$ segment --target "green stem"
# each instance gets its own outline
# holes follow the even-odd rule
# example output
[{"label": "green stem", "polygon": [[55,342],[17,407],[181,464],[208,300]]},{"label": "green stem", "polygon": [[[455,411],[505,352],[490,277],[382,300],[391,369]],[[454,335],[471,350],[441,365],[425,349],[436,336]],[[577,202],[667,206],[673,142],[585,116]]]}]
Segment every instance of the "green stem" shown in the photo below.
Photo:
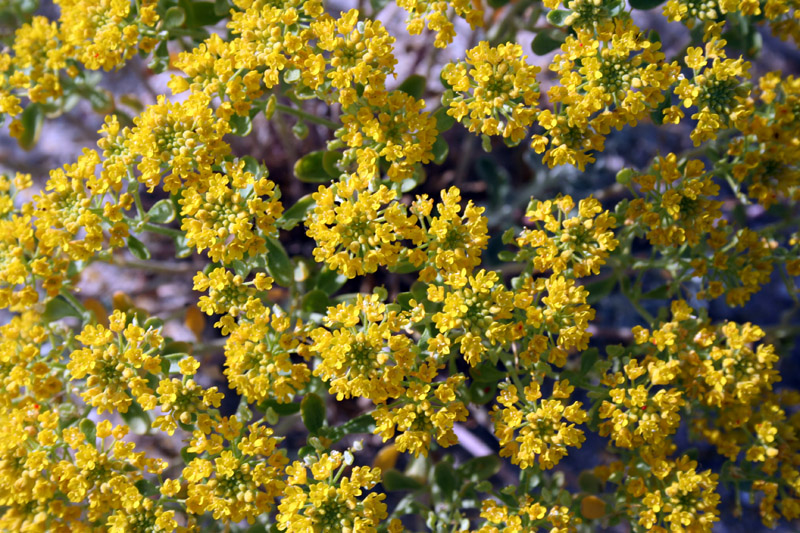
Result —
[{"label": "green stem", "polygon": [[85,315],[87,312],[86,308],[83,305],[74,295],[64,289],[60,294],[64,298],[65,298],[72,307],[82,315]]},{"label": "green stem", "polygon": [[140,229],[146,231],[163,235],[176,238],[184,235],[182,231],[175,229],[157,225],[148,222],[144,222],[146,223],[141,224]]},{"label": "green stem", "polygon": [[309,122],[321,125],[333,130],[338,129],[341,125],[327,119],[313,115],[301,109],[291,107],[280,103],[276,103],[276,110],[280,111],[284,113],[293,115]]}]

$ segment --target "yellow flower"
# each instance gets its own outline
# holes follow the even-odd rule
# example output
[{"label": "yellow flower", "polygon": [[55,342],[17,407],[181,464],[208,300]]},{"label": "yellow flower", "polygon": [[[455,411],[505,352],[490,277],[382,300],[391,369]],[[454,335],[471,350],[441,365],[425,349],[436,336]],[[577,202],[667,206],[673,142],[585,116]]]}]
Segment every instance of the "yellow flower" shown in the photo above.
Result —
[{"label": "yellow flower", "polygon": [[161,359],[158,352],[164,342],[158,330],[151,327],[146,330],[138,325],[137,319],[117,310],[110,318],[110,330],[100,325],[88,325],[74,338],[85,347],[73,351],[70,355],[70,361],[67,366],[72,380],[86,379],[85,391],[80,394],[86,403],[97,408],[99,413],[116,410],[123,413],[127,412],[134,399],[147,407],[153,391],[148,385],[148,376],[161,373]]},{"label": "yellow flower", "polygon": [[396,199],[397,193],[382,184],[374,191],[357,176],[351,176],[344,181],[320,188],[313,196],[316,206],[306,221],[307,235],[315,240],[317,245],[313,253],[317,262],[325,262],[331,270],[336,270],[349,278],[376,271],[379,266],[394,266],[398,261],[403,247],[400,242],[404,237],[417,237],[414,218],[406,215],[404,207]]},{"label": "yellow flower", "polygon": [[400,331],[408,323],[393,313],[387,313],[384,304],[380,303],[377,295],[366,297],[359,294],[354,304],[343,304],[330,308],[325,319],[326,328],[316,328],[310,335],[312,342],[309,351],[321,357],[321,362],[314,370],[313,374],[330,383],[329,392],[336,395],[338,400],[351,397],[361,397],[368,398],[377,403],[385,402],[387,398],[399,396],[403,390],[401,385],[417,359],[411,340]]},{"label": "yellow flower", "polygon": [[[280,440],[273,435],[273,430],[258,423],[249,425],[244,431],[241,422],[237,422],[235,430],[226,437],[232,442],[238,442],[223,450],[217,450],[210,454],[212,459],[195,458],[183,469],[183,476],[188,482],[186,504],[188,513],[201,515],[209,511],[214,519],[225,523],[252,522],[259,516],[272,510],[276,498],[284,491],[285,484],[282,479],[284,468],[287,462],[284,451],[277,447]],[[222,430],[222,423],[215,429]]]},{"label": "yellow flower", "polygon": [[[741,77],[745,77],[751,64],[741,59],[725,59],[725,53],[722,47],[726,41],[714,39],[707,43],[705,57],[699,48],[690,48],[686,58],[687,64],[694,68],[694,74],[691,80],[683,78],[674,92],[681,98],[684,108],[697,107],[698,111],[691,117],[699,121],[691,135],[694,144],[698,145],[706,140],[715,139],[717,131],[726,126],[735,124],[752,112],[746,99],[751,91],[741,83]],[[707,65],[708,60],[712,60],[711,67]]]},{"label": "yellow flower", "polygon": [[354,105],[347,107],[341,118],[343,126],[335,133],[349,146],[340,165],[347,166],[349,161],[354,160],[358,163],[358,175],[366,180],[380,175],[378,161],[379,157],[390,163],[387,174],[392,181],[399,182],[412,176],[419,163],[428,163],[433,159],[432,148],[437,136],[436,121],[424,108],[425,102],[398,90],[387,92],[371,90],[368,103],[364,105]]},{"label": "yellow flower", "polygon": [[461,374],[448,377],[446,381],[431,384],[424,381],[412,381],[401,397],[396,401],[385,406],[379,406],[372,414],[376,423],[375,434],[379,434],[384,442],[399,433],[395,440],[395,445],[398,451],[411,453],[416,456],[427,456],[433,439],[443,448],[459,443],[452,426],[457,422],[466,420],[468,412],[464,404],[456,395],[456,390],[464,381],[465,377]]},{"label": "yellow flower", "polygon": [[[364,492],[371,489],[381,481],[380,469],[365,467],[353,467],[347,476],[334,478],[332,472],[344,466],[341,452],[325,453],[310,464],[314,475],[313,480],[305,476],[305,465],[301,462],[294,462],[287,470],[296,473],[288,478],[281,502],[278,506],[277,527],[282,531],[301,533],[309,531],[362,531],[366,533],[376,533],[378,524],[387,516],[384,493],[371,492],[364,497]],[[303,475],[296,474],[303,471]]]},{"label": "yellow flower", "polygon": [[537,462],[542,469],[554,468],[568,453],[568,447],[580,447],[585,439],[584,432],[574,426],[586,421],[587,415],[579,401],[566,405],[566,398],[542,400],[538,382],[534,381],[524,389],[524,399],[519,399],[517,387],[506,383],[500,385],[501,392],[498,401],[501,405],[496,405],[491,413],[495,428],[495,434],[501,446],[500,455],[504,457],[511,457],[511,461],[524,469],[529,468]]},{"label": "yellow flower", "polygon": [[393,39],[379,21],[368,20],[358,23],[359,12],[355,9],[341,14],[339,19],[324,16],[310,24],[310,30],[317,40],[317,48],[329,54],[328,62],[332,68],[327,75],[333,87],[340,90],[340,103],[345,107],[349,104],[354,92],[353,85],[382,87],[388,74],[393,74],[396,61],[392,52]]},{"label": "yellow flower", "polygon": [[281,403],[290,402],[298,391],[309,381],[311,372],[307,364],[293,362],[291,357],[305,336],[298,330],[300,323],[292,331],[288,318],[270,314],[270,310],[266,309],[251,321],[243,321],[232,331],[225,344],[226,368],[224,372],[228,379],[231,387],[250,401],[258,403],[271,398]]},{"label": "yellow flower", "polygon": [[532,248],[535,253],[533,260],[534,268],[543,272],[550,270],[556,275],[566,272],[577,278],[599,273],[600,267],[604,265],[610,252],[616,249],[618,242],[614,236],[613,229],[617,223],[615,217],[603,209],[599,202],[592,197],[579,201],[577,216],[568,217],[575,206],[570,196],[560,196],[554,201],[546,201],[532,200],[525,216],[536,224],[537,230],[525,229],[516,240],[517,245],[523,248],[518,255],[517,260],[526,260],[531,255],[527,248]]},{"label": "yellow flower", "polygon": [[419,0],[398,0],[397,5],[407,11],[409,15],[406,24],[408,32],[413,35],[421,34],[426,24],[429,30],[436,32],[434,44],[437,48],[446,48],[453,40],[456,34],[455,28],[448,15],[448,8],[452,7],[457,15],[466,19],[473,30],[483,25],[484,12],[481,3],[468,0],[451,0],[441,1]]},{"label": "yellow flower", "polygon": [[[252,286],[255,282],[245,282],[243,278],[224,268],[216,268],[207,275],[199,271],[194,278],[194,290],[201,291],[208,291],[208,295],[202,296],[199,301],[199,308],[208,315],[219,314],[225,314],[234,319],[243,316],[252,320],[263,313],[265,309],[261,299],[257,297],[257,290]],[[226,335],[229,328],[229,323],[222,319],[217,325],[222,326]]]},{"label": "yellow flower", "polygon": [[446,288],[439,297],[429,298],[433,301],[442,301],[444,305],[441,311],[433,315],[432,320],[442,335],[453,337],[466,361],[472,366],[477,365],[489,349],[484,343],[484,339],[493,345],[506,345],[510,340],[508,330],[513,326],[508,320],[512,318],[513,302],[513,294],[498,283],[499,278],[496,272],[481,270],[474,276],[466,276],[464,272],[451,274],[445,281]]},{"label": "yellow flower", "polygon": [[461,193],[455,186],[441,193],[442,202],[436,204],[437,216],[430,217],[432,201],[429,205],[425,197],[418,197],[411,210],[418,218],[423,228],[428,228],[425,238],[409,256],[411,262],[419,266],[425,260],[426,267],[419,276],[426,281],[431,281],[436,275],[437,270],[445,275],[463,271],[470,272],[480,264],[482,251],[487,246],[488,240],[487,218],[483,216],[484,208],[479,208],[469,201],[461,214]]},{"label": "yellow flower", "polygon": [[214,173],[203,181],[202,188],[188,187],[183,190],[181,201],[182,228],[186,233],[187,245],[201,251],[208,249],[208,255],[213,261],[226,263],[266,253],[265,237],[276,232],[275,221],[283,211],[274,183],[265,177],[258,179],[251,173],[244,170],[245,161],[235,163],[226,163],[226,174]]},{"label": "yellow flower", "polygon": [[139,179],[151,192],[161,182],[162,172],[167,171],[163,187],[166,192],[177,192],[186,180],[193,177],[210,175],[212,165],[217,164],[230,150],[230,146],[221,139],[230,129],[229,122],[215,118],[209,105],[211,100],[202,93],[195,93],[182,103],[172,103],[160,95],[156,104],[148,107],[144,113],[134,119],[135,127],[129,132],[128,148],[142,158],[137,166],[140,173]]},{"label": "yellow flower", "polygon": [[443,68],[442,77],[455,90],[456,96],[450,100],[448,114],[463,123],[471,132],[489,135],[501,135],[514,144],[519,143],[527,133],[527,129],[533,122],[538,112],[539,90],[535,75],[540,71],[539,67],[527,65],[520,44],[502,44],[492,48],[487,41],[482,41],[478,46],[466,52],[467,58],[464,62],[450,63]]}]

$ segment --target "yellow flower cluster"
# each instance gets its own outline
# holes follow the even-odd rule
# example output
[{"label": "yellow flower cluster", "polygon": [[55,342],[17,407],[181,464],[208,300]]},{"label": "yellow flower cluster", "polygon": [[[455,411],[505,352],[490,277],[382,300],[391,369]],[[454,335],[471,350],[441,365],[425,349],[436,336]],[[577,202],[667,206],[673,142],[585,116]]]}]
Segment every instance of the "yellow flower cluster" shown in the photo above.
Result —
[{"label": "yellow flower cluster", "polygon": [[[62,107],[65,102],[58,100],[64,95],[66,86],[70,86],[82,75],[80,67],[90,70],[109,70],[121,67],[139,51],[150,52],[160,41],[155,28],[159,20],[155,0],[143,0],[133,4],[127,0],[56,0],[60,12],[57,20],[52,21],[43,16],[36,15],[16,29],[12,50],[0,51],[0,123],[7,116],[14,117],[23,112],[21,97],[29,99],[26,106],[47,104]],[[19,118],[10,124],[11,135],[18,137],[23,136],[24,126]]]},{"label": "yellow flower cluster", "polygon": [[781,199],[797,199],[800,176],[797,169],[797,159],[800,155],[794,132],[800,103],[800,80],[793,76],[782,78],[778,72],[770,72],[759,79],[759,98],[765,105],[764,111],[747,116],[747,121],[740,129],[744,136],[732,140],[728,152],[733,165],[732,175],[748,196],[767,208]]},{"label": "yellow flower cluster", "polygon": [[376,271],[379,266],[394,266],[399,260],[403,247],[400,242],[404,239],[419,241],[423,236],[415,224],[415,217],[410,217],[396,200],[397,192],[382,184],[372,191],[368,182],[355,175],[347,179],[319,189],[313,196],[316,203],[313,213],[306,222],[308,227],[307,234],[316,241],[317,246],[314,250],[314,258],[318,261],[323,261],[333,270],[337,270],[349,278]]},{"label": "yellow flower cluster", "polygon": [[208,255],[213,261],[227,263],[242,259],[246,256],[253,257],[266,252],[264,235],[268,236],[276,232],[274,224],[284,208],[277,198],[275,184],[263,176],[258,179],[251,173],[244,170],[245,162],[241,160],[237,163],[227,163],[226,174],[212,173],[202,185],[202,189],[187,187],[181,191],[181,201],[182,229],[186,234],[187,245],[195,247],[199,253],[208,248]]},{"label": "yellow flower cluster", "polygon": [[629,513],[636,523],[648,530],[655,531],[686,531],[691,530],[710,531],[714,523],[719,520],[718,513],[719,495],[715,492],[718,476],[709,471],[697,472],[697,463],[684,456],[676,461],[672,461],[657,457],[645,459],[645,464],[651,468],[649,473],[640,473],[630,469],[625,481],[624,494],[629,502]]},{"label": "yellow flower cluster", "polygon": [[87,404],[97,408],[99,415],[106,411],[127,412],[134,399],[145,408],[153,408],[155,399],[154,392],[148,385],[148,374],[158,374],[161,370],[161,358],[159,352],[164,340],[157,329],[140,327],[135,316],[129,317],[118,309],[108,320],[108,330],[102,325],[87,325],[80,334],[75,337],[84,347],[70,353],[70,361],[67,367],[73,380],[86,379],[86,390],[80,395]]},{"label": "yellow flower cluster", "polygon": [[298,324],[292,329],[288,316],[271,314],[266,308],[251,320],[241,320],[238,326],[232,331],[225,344],[226,369],[225,374],[231,387],[248,400],[256,404],[272,398],[280,403],[288,403],[301,391],[309,380],[311,372],[306,364],[292,361],[292,354],[297,353],[300,343],[306,337],[299,331],[303,324]]},{"label": "yellow flower cluster", "polygon": [[474,275],[466,276],[463,272],[450,274],[445,280],[444,285],[430,285],[427,292],[428,300],[435,303],[443,302],[442,310],[431,317],[440,334],[433,339],[444,353],[449,353],[451,343],[456,344],[467,363],[474,366],[480,363],[488,349],[484,343],[484,339],[493,344],[507,344],[510,339],[509,330],[513,327],[507,320],[511,318],[514,307],[514,294],[498,284],[499,279],[496,272],[488,272],[481,269]]},{"label": "yellow flower cluster", "polygon": [[368,533],[377,533],[377,527],[386,516],[385,495],[373,492],[363,496],[364,491],[371,489],[380,481],[380,469],[365,467],[353,467],[347,476],[342,477],[343,470],[352,463],[352,453],[348,451],[343,454],[339,452],[328,453],[306,462],[295,462],[286,468],[288,476],[283,498],[278,508],[277,523],[278,530],[296,533],[311,531],[356,531]]},{"label": "yellow flower cluster", "polygon": [[545,152],[544,161],[550,165],[572,164],[583,170],[586,164],[594,161],[589,151],[603,149],[604,137],[613,128],[620,129],[626,125],[635,125],[655,109],[665,99],[664,92],[675,80],[679,70],[676,62],[668,63],[660,49],[660,43],[649,41],[631,21],[617,18],[614,23],[597,29],[580,29],[575,37],[569,36],[549,68],[560,77],[560,84],[547,91],[549,99],[559,112],[543,111],[537,119],[546,133],[533,136],[532,146],[537,153]]},{"label": "yellow flower cluster", "polygon": [[676,154],[669,153],[666,157],[658,157],[651,168],[654,174],[638,175],[633,178],[644,197],[632,201],[626,214],[629,218],[640,220],[648,226],[647,239],[653,244],[659,246],[679,246],[685,243],[695,247],[714,228],[714,224],[722,218],[721,208],[722,202],[714,199],[719,193],[719,187],[705,170],[703,162],[698,160],[691,160],[679,165]]},{"label": "yellow flower cluster", "polygon": [[344,155],[343,165],[351,159],[357,161],[357,172],[360,177],[368,178],[379,174],[379,158],[390,163],[387,174],[390,179],[399,182],[413,175],[415,166],[419,163],[429,163],[433,157],[432,148],[436,138],[436,121],[428,112],[423,111],[425,102],[398,90],[387,93],[378,93],[368,97],[369,106],[351,106],[341,118],[343,126],[337,133],[349,148]]},{"label": "yellow flower cluster", "polygon": [[409,15],[407,22],[407,30],[412,35],[421,34],[426,25],[429,30],[436,32],[434,46],[441,48],[447,47],[453,40],[456,34],[455,27],[448,14],[448,9],[452,8],[458,16],[463,17],[470,25],[472,29],[483,26],[484,13],[481,1],[461,0],[440,0],[436,1],[426,0],[398,0],[397,5],[407,11]]},{"label": "yellow flower cluster", "polygon": [[533,467],[537,463],[541,469],[552,469],[568,454],[568,447],[580,448],[585,439],[584,432],[574,425],[586,422],[587,416],[580,401],[566,404],[574,388],[567,380],[555,383],[549,399],[543,399],[539,383],[534,381],[523,390],[521,399],[514,384],[503,387],[492,413],[495,425],[495,432],[501,446],[500,456],[511,457],[512,462],[524,469]]},{"label": "yellow flower cluster", "polygon": [[[274,509],[274,501],[284,489],[285,483],[281,478],[288,460],[283,449],[278,448],[281,439],[274,437],[272,429],[258,423],[246,427],[236,416],[222,419],[204,430],[196,430],[187,452],[204,455],[192,459],[183,470],[181,477],[186,481],[186,511],[196,515],[203,515],[210,512],[214,519],[227,523],[254,522],[255,518]],[[184,490],[177,478],[163,482],[161,493],[173,498]],[[229,441],[229,446],[223,446],[223,441]]]},{"label": "yellow flower cluster", "polygon": [[539,97],[538,84],[535,77],[540,68],[526,64],[520,44],[502,44],[492,48],[487,41],[482,41],[478,46],[466,52],[466,62],[446,64],[441,76],[452,88],[456,95],[450,102],[448,114],[468,127],[469,131],[489,135],[502,135],[515,145],[525,137],[527,129],[535,120],[539,110],[537,106]]},{"label": "yellow flower cluster", "polygon": [[[705,51],[696,46],[688,48],[685,60],[687,65],[693,72],[692,78],[683,78],[675,91],[685,108],[697,107],[698,111],[690,117],[698,122],[690,136],[696,146],[705,141],[716,138],[716,131],[735,124],[750,112],[747,100],[750,90],[741,83],[741,78],[746,76],[751,64],[741,59],[726,59],[724,48],[726,40],[713,38],[707,42]],[[683,116],[683,112],[674,107],[664,113],[673,116],[673,122]]]},{"label": "yellow flower cluster", "polygon": [[532,200],[525,217],[536,224],[537,229],[524,229],[515,242],[522,250],[518,255],[518,259],[528,259],[528,248],[534,249],[533,266],[541,272],[551,271],[555,274],[560,274],[566,271],[577,278],[599,273],[600,269],[605,263],[609,253],[616,249],[618,242],[614,236],[613,229],[617,223],[615,217],[603,209],[600,203],[594,198],[587,198],[579,201],[577,216],[568,217],[575,207],[574,202],[570,196],[564,196],[551,201]]}]

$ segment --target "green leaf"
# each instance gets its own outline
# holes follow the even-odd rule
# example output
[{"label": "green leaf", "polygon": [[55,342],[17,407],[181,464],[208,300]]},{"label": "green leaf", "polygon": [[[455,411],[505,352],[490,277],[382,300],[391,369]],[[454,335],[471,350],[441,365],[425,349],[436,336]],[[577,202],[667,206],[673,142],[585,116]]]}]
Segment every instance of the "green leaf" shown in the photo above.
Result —
[{"label": "green leaf", "polygon": [[503,380],[507,377],[507,373],[500,370],[494,365],[489,362],[484,362],[470,368],[469,372],[473,380],[478,383],[496,383]]},{"label": "green leaf", "polygon": [[513,227],[509,227],[503,234],[501,239],[503,244],[510,244],[515,241],[517,230]]},{"label": "green leaf", "polygon": [[326,150],[323,155],[322,164],[325,171],[331,178],[338,179],[342,173],[336,166],[337,162],[342,159],[343,155],[341,152],[334,150]]},{"label": "green leaf", "polygon": [[558,10],[553,10],[548,13],[546,18],[553,26],[561,27],[566,25],[566,21],[569,16],[573,14],[573,12],[568,10],[560,10],[556,9]]},{"label": "green leaf", "polygon": [[272,277],[281,285],[285,287],[292,287],[293,279],[293,267],[290,259],[283,246],[279,240],[273,237],[266,238],[267,258],[267,267]]},{"label": "green leaf", "polygon": [[481,137],[481,145],[484,152],[489,153],[492,151],[492,141],[490,136],[485,134],[481,134],[480,139]]},{"label": "green leaf", "polygon": [[471,403],[478,405],[483,405],[491,401],[495,398],[496,390],[496,383],[482,382],[473,381],[469,387],[468,391]]},{"label": "green leaf", "polygon": [[440,134],[450,129],[454,126],[456,122],[455,118],[447,114],[448,109],[449,111],[449,106],[444,106],[437,109],[433,114],[433,116],[436,121],[436,129]]},{"label": "green leaf", "polygon": [[284,82],[288,84],[293,84],[301,79],[301,70],[296,68],[291,68],[284,71]]},{"label": "green leaf", "polygon": [[258,405],[260,411],[264,412],[268,409],[273,409],[279,416],[286,416],[294,414],[300,411],[301,407],[300,403],[296,402],[280,403],[275,400],[270,399],[265,401]]},{"label": "green leaf", "polygon": [[476,457],[467,461],[461,465],[458,469],[465,477],[473,481],[480,481],[489,478],[497,473],[502,466],[502,461],[498,455],[488,455],[481,457]]},{"label": "green leaf", "polygon": [[511,262],[515,260],[517,255],[516,252],[511,251],[507,250],[505,250],[498,253],[498,259],[502,262]]},{"label": "green leaf", "polygon": [[411,263],[407,257],[403,257],[399,262],[394,265],[389,267],[388,270],[393,273],[404,274],[415,272],[421,269],[425,265],[416,266],[412,263]]},{"label": "green leaf", "polygon": [[298,458],[302,460],[305,456],[311,455],[315,453],[315,449],[312,445],[307,445],[302,447],[298,450]]},{"label": "green leaf", "polygon": [[47,323],[59,320],[68,317],[73,317],[82,318],[82,313],[61,296],[56,296],[47,302],[42,318]]},{"label": "green leaf", "polygon": [[44,112],[40,104],[36,103],[30,103],[24,110],[21,115],[20,119],[23,129],[21,136],[18,139],[19,146],[25,150],[29,150],[37,143],[40,136],[44,121]]},{"label": "green leaf", "polygon": [[625,348],[620,345],[610,345],[606,347],[606,353],[611,357],[616,358],[620,358],[625,352]]},{"label": "green leaf", "polygon": [[640,10],[649,10],[654,8],[662,4],[666,0],[630,0],[630,4],[632,8]]},{"label": "green leaf", "polygon": [[169,65],[169,53],[166,40],[163,40],[156,48],[150,60],[147,65],[154,73],[161,73],[165,71]]},{"label": "green leaf", "polygon": [[670,285],[666,284],[641,295],[641,299],[665,299],[669,296]]},{"label": "green leaf", "polygon": [[305,426],[312,435],[317,434],[324,424],[326,419],[325,404],[322,398],[318,395],[314,393],[307,393],[300,404],[301,415]]},{"label": "green leaf", "polygon": [[373,14],[376,14],[382,10],[385,6],[389,4],[390,0],[369,0],[373,11]]},{"label": "green leaf", "polygon": [[216,8],[215,3],[196,0],[192,2],[181,2],[184,6],[191,3],[191,10],[187,9],[187,13],[188,25],[195,28],[214,25],[224,18],[228,17],[227,13],[218,14]]},{"label": "green leaf", "polygon": [[178,354],[182,355],[188,353],[192,349],[192,344],[185,342],[177,341],[173,341],[165,344],[161,352],[163,356],[174,354]]},{"label": "green leaf", "polygon": [[310,194],[300,198],[294,205],[285,211],[283,213],[276,222],[276,226],[285,230],[290,230],[294,228],[300,223],[306,221],[307,213],[316,206],[315,201]]},{"label": "green leaf", "polygon": [[534,38],[531,46],[533,52],[537,55],[545,55],[559,48],[566,41],[566,33],[556,29],[546,29],[539,32]]},{"label": "green leaf", "polygon": [[247,278],[250,272],[251,268],[244,262],[240,260],[235,260],[231,262],[231,266],[235,274],[243,278]]},{"label": "green leaf", "polygon": [[80,422],[79,427],[80,430],[85,436],[88,444],[94,446],[96,442],[96,426],[93,420],[88,419],[84,419]]},{"label": "green leaf", "polygon": [[399,90],[417,99],[421,99],[424,94],[426,87],[426,78],[418,74],[412,74],[398,86],[398,90]]},{"label": "green leaf", "polygon": [[428,283],[417,281],[411,285],[410,290],[411,293],[418,302],[426,301],[427,295]]},{"label": "green leaf", "polygon": [[114,109],[113,100],[113,96],[108,90],[102,89],[93,89],[88,95],[88,100],[93,110],[105,114],[111,113]]},{"label": "green leaf", "polygon": [[294,172],[296,177],[301,181],[309,183],[330,183],[331,177],[325,169],[323,162],[326,151],[315,151],[304,156],[297,161],[294,166]]},{"label": "green leaf", "polygon": [[253,157],[248,155],[241,158],[242,161],[244,161],[244,171],[252,173],[255,179],[259,179],[263,177],[268,174],[267,169],[257,160]]},{"label": "green leaf", "polygon": [[173,6],[166,10],[163,20],[164,24],[167,29],[171,29],[176,28],[181,26],[185,23],[186,19],[186,12],[182,8],[177,6]]},{"label": "green leaf", "polygon": [[143,410],[139,404],[134,400],[128,407],[127,412],[120,414],[132,433],[141,435],[147,433],[151,427],[151,422],[149,414]]},{"label": "green leaf", "polygon": [[581,353],[580,360],[580,374],[585,377],[592,369],[598,360],[599,358],[599,352],[597,348],[591,348]]},{"label": "green leaf", "polygon": [[439,135],[434,143],[432,147],[433,159],[434,163],[440,164],[444,163],[449,153],[449,145],[443,136]]},{"label": "green leaf", "polygon": [[232,6],[229,0],[215,0],[214,6],[214,10],[216,15],[222,17],[227,17],[230,13]]},{"label": "green leaf", "polygon": [[165,224],[173,221],[176,214],[174,206],[171,200],[167,199],[163,199],[155,203],[148,212],[147,215],[150,221],[159,224]]},{"label": "green leaf", "polygon": [[384,487],[387,491],[418,490],[424,487],[423,483],[416,479],[406,475],[394,469],[390,469],[383,473],[383,478],[382,482]]},{"label": "green leaf", "polygon": [[151,255],[149,251],[144,244],[140,240],[135,237],[131,235],[127,239],[128,248],[135,257],[141,260],[146,260],[150,259]]},{"label": "green leaf", "polygon": [[589,471],[584,471],[579,475],[578,482],[579,488],[584,492],[591,494],[597,494],[601,492],[602,488],[602,484],[599,478]]},{"label": "green leaf", "polygon": [[454,496],[460,485],[459,477],[457,473],[450,463],[443,461],[437,463],[434,469],[434,482],[439,488],[444,496],[449,500]]},{"label": "green leaf", "polygon": [[229,120],[232,134],[241,137],[245,137],[252,132],[252,119],[248,116],[241,116],[234,114]]},{"label": "green leaf", "polygon": [[334,270],[329,269],[327,266],[323,266],[318,275],[316,281],[315,288],[322,290],[328,295],[332,295],[336,292],[346,283],[348,278]]},{"label": "green leaf", "polygon": [[160,491],[158,490],[153,482],[147,479],[140,479],[134,483],[134,485],[142,496],[148,497],[156,496]]},{"label": "green leaf", "polygon": [[316,289],[307,293],[303,298],[301,307],[303,311],[322,313],[326,311],[329,304],[329,298],[327,293],[322,290]]},{"label": "green leaf", "polygon": [[355,434],[372,433],[375,427],[375,423],[374,419],[370,413],[359,415],[359,416],[333,428],[327,428],[324,434],[334,442],[338,441],[345,436]]},{"label": "green leaf", "polygon": [[197,457],[197,453],[189,452],[188,450],[189,446],[184,446],[186,447],[181,448],[180,453],[182,459],[185,465],[187,465],[193,461]]},{"label": "green leaf", "polygon": [[488,0],[488,2],[487,2],[492,8],[497,9],[503,7],[508,4],[511,0]]},{"label": "green leaf", "polygon": [[616,278],[610,275],[608,278],[587,284],[585,287],[589,294],[586,302],[592,305],[600,301],[611,293],[617,282]]}]

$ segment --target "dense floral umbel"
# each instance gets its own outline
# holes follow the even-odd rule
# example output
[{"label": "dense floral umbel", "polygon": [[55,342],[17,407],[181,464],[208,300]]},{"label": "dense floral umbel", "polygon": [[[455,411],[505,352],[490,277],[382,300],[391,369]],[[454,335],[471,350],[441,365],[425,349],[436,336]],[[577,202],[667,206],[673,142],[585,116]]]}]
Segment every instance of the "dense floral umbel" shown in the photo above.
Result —
[{"label": "dense floral umbel", "polygon": [[[765,526],[800,518],[800,393],[781,383],[781,355],[794,331],[790,312],[778,326],[712,321],[705,299],[741,306],[778,274],[796,300],[800,258],[795,205],[800,197],[800,79],[772,71],[751,80],[750,58],[760,45],[758,24],[768,24],[778,38],[800,37],[796,1],[669,0],[662,9],[666,20],[696,27],[679,56],[668,58],[657,35],[637,26],[622,0],[504,1],[395,1],[408,14],[407,31],[436,48],[470,42],[435,73],[436,54],[418,56],[445,85],[439,101],[431,76],[394,79],[414,61],[400,61],[396,36],[370,12],[386,2],[331,13],[320,0],[136,0],[56,0],[53,18],[27,11],[26,2],[0,2],[0,17],[9,27],[0,56],[0,117],[23,148],[32,147],[44,122],[85,98],[105,117],[98,142],[33,186],[35,175],[0,175],[0,308],[7,316],[0,339],[0,531],[171,532],[271,530],[299,533],[437,531],[570,533],[611,528],[624,520],[633,531],[710,532],[724,510],[756,505]],[[99,260],[163,273],[175,266],[150,259],[154,235],[164,238],[182,259],[194,254],[196,305],[153,318],[124,293],[85,297],[86,267]],[[584,170],[601,155],[612,129],[633,128],[645,120],[687,139],[688,153],[664,153],[638,170],[621,168],[614,186],[584,197],[546,196],[553,183],[537,173],[562,164]],[[474,194],[500,183],[476,183],[469,164],[427,178],[430,163],[471,156],[447,148],[456,121],[490,149],[495,135],[528,160],[542,153],[530,200],[515,191],[513,205],[485,204]],[[264,120],[285,121],[288,115],[298,137],[328,142],[301,156],[293,170],[317,189],[303,191],[231,142]],[[137,54],[149,56],[150,68],[173,68],[168,90],[128,117],[91,71],[119,69]],[[539,32],[532,48],[561,43],[545,76],[514,39],[522,25]],[[609,331],[592,322],[619,304],[639,313],[638,325]],[[366,455],[352,435],[371,432],[379,453]],[[183,320],[198,342],[176,342],[174,319]],[[496,453],[461,461],[464,454],[481,445],[488,437]],[[564,466],[590,468],[575,477],[563,475]],[[457,40],[457,27],[475,32]],[[213,334],[203,315],[215,316]]]}]

